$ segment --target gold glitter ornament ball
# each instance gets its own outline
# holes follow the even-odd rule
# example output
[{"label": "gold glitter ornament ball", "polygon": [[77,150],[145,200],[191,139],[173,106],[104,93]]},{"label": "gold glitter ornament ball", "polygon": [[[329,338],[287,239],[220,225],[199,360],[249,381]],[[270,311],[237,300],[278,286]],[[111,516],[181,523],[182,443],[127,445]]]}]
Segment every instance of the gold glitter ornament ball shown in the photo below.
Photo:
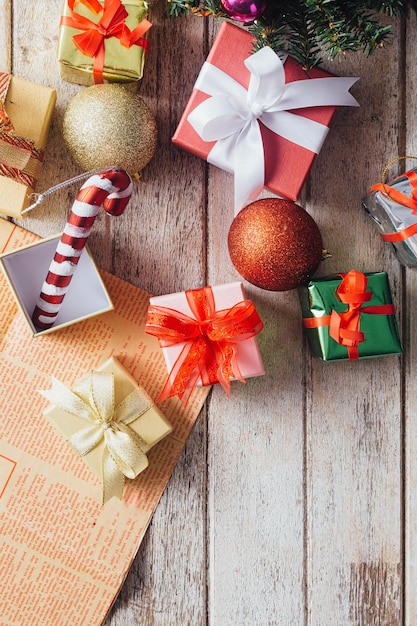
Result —
[{"label": "gold glitter ornament ball", "polygon": [[235,218],[229,231],[228,240],[229,253],[233,264],[242,277],[256,286],[270,291],[285,291],[297,287],[314,273],[322,259],[323,249],[321,234],[316,223],[308,213],[294,202],[276,198],[268,198],[258,200],[244,207]]},{"label": "gold glitter ornament ball", "polygon": [[110,165],[116,165],[133,175],[140,173],[154,155],[157,143],[157,124],[153,113],[146,103],[137,94],[118,84],[99,84],[83,89],[72,99],[65,112],[63,123],[63,136],[67,147],[74,160],[86,171]]}]

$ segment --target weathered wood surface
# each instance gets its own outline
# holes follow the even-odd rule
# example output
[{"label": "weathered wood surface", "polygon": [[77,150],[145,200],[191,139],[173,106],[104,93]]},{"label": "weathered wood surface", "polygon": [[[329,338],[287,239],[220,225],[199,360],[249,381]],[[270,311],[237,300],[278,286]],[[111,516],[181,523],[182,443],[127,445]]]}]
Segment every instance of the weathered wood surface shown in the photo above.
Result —
[{"label": "weathered wood surface", "polygon": [[[326,66],[337,74],[360,76],[352,91],[362,105],[359,109],[340,109],[299,202],[313,214],[333,255],[320,269],[321,275],[354,268],[364,271],[388,271],[400,318],[405,356],[349,363],[326,364],[311,358],[301,332],[299,307],[296,292],[272,294],[247,285],[247,293],[255,302],[267,328],[258,338],[268,374],[234,387],[230,401],[219,388],[213,389],[171,479],[106,626],[196,626],[348,626],[353,625],[415,626],[417,622],[417,469],[417,421],[415,395],[417,281],[414,270],[402,269],[361,208],[361,197],[380,176],[384,164],[400,154],[417,154],[416,105],[417,85],[413,62],[416,57],[417,27],[414,17],[406,24],[396,22],[392,44],[368,60],[358,53]],[[159,124],[159,148],[134,196],[132,207],[121,220],[101,221],[89,241],[100,266],[149,291],[158,294],[239,279],[227,256],[227,232],[233,217],[231,176],[172,146],[170,140],[219,25],[215,22],[196,18],[167,19],[162,1],[153,10],[152,48],[138,92],[154,110]],[[43,190],[80,172],[65,149],[61,134],[62,120],[67,103],[81,88],[60,80],[56,56],[60,1],[0,0],[0,69],[56,88],[58,98],[39,190]],[[74,192],[65,188],[20,224],[44,237],[61,230]]]}]

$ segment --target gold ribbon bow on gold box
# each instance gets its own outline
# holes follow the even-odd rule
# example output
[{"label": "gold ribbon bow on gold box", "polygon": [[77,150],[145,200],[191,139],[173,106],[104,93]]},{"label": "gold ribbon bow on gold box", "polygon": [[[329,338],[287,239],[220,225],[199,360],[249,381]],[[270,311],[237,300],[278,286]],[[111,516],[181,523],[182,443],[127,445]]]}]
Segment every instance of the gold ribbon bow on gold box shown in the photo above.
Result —
[{"label": "gold ribbon bow on gold box", "polygon": [[103,504],[114,496],[122,499],[125,478],[134,479],[148,466],[147,452],[159,441],[171,432],[171,426],[144,390],[140,388],[116,359],[109,359],[102,366],[77,381],[71,390],[52,376],[52,389],[39,392],[52,403],[44,413],[76,452],[82,457],[101,480],[103,484]]}]

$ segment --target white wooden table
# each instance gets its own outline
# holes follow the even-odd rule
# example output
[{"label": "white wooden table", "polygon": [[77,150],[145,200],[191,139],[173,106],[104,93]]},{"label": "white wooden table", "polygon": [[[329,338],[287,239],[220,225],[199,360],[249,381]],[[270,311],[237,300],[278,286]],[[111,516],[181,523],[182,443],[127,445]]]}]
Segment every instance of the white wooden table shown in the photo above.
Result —
[{"label": "white wooden table", "polygon": [[[108,619],[107,626],[343,626],[352,625],[415,626],[417,622],[417,430],[415,369],[417,364],[417,278],[415,270],[402,269],[361,208],[361,198],[372,184],[379,181],[384,164],[398,155],[417,154],[417,77],[414,64],[417,54],[417,29],[414,17],[406,24],[395,22],[393,42],[368,60],[359,53],[324,66],[340,75],[361,77],[352,91],[362,106],[358,109],[339,109],[300,202],[314,217],[333,256],[320,267],[320,275],[353,269],[388,272],[399,313],[405,355],[357,362],[325,363],[311,358],[301,330],[297,292],[274,294],[246,285],[266,325],[259,339],[267,374],[234,387],[229,401],[219,387],[212,390],[155,514],[127,580]],[[111,231],[96,227],[89,241],[98,265],[153,293],[160,294],[240,279],[227,256],[227,233],[233,217],[232,176],[173,146],[170,140],[220,23],[195,17],[168,19],[162,1],[154,9],[151,46],[139,92],[156,113],[159,127],[159,147],[134,196],[135,208],[111,224]],[[39,191],[81,172],[65,149],[61,132],[64,108],[81,87],[61,81],[56,60],[58,25],[62,6],[60,0],[0,0],[0,69],[55,88],[58,95]],[[60,230],[73,200],[73,190],[62,190],[38,212],[19,224],[45,237]]]}]

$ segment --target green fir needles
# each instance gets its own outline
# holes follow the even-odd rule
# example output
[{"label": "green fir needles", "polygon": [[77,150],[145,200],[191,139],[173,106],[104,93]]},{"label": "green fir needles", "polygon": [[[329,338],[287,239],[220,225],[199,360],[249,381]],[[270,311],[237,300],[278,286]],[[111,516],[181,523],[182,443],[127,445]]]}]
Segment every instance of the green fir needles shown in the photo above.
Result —
[{"label": "green fir needles", "polygon": [[[417,0],[369,0],[362,2],[355,0],[268,0],[267,8],[261,17],[247,27],[255,39],[254,50],[269,46],[276,51],[287,50],[306,70],[319,64],[324,56],[333,59],[337,56],[351,51],[362,50],[366,55],[370,55],[387,41],[391,32],[391,26],[388,19],[383,16],[393,17],[397,16],[408,17],[411,11],[417,12]],[[231,20],[219,0],[168,0],[168,11],[170,15],[177,16],[191,13],[201,15]]]}]

